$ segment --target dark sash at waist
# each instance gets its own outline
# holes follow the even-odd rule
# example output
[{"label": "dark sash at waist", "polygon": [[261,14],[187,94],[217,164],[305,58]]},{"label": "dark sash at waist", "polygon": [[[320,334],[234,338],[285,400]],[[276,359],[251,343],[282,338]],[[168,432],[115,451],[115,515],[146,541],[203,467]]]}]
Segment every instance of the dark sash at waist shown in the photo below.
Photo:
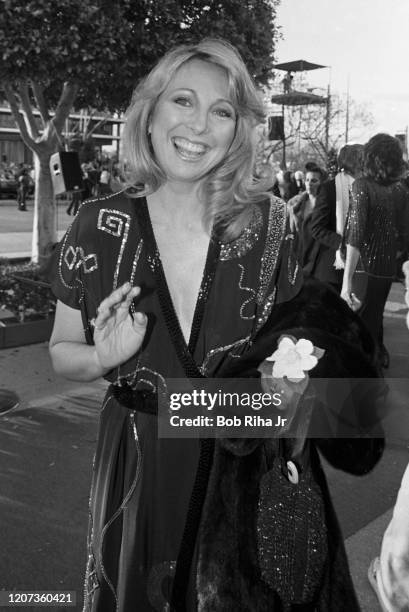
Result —
[{"label": "dark sash at waist", "polygon": [[130,410],[134,410],[145,413],[156,415],[158,414],[158,397],[156,393],[146,390],[133,390],[130,385],[126,384],[122,385],[122,386],[111,384],[109,390],[118,402],[124,407]]}]

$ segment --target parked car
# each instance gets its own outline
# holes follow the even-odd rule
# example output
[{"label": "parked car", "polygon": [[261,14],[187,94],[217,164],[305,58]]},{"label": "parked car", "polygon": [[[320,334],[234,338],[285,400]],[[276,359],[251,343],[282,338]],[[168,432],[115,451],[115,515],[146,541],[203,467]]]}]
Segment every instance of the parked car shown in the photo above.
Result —
[{"label": "parked car", "polygon": [[[15,175],[9,172],[7,173],[2,172],[0,175],[0,198],[3,197],[17,199],[18,179]],[[30,183],[28,191],[28,197],[33,196],[34,192],[34,181],[30,178]]]},{"label": "parked car", "polygon": [[4,196],[8,197],[17,198],[17,194],[18,182],[15,176],[11,174],[2,173],[0,176],[0,197],[4,197]]}]

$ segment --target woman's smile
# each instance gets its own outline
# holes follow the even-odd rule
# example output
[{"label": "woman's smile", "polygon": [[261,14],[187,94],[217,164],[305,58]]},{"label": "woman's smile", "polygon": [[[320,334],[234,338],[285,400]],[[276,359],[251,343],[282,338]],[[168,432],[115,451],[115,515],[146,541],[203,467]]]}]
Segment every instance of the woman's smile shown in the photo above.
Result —
[{"label": "woman's smile", "polygon": [[176,150],[182,159],[189,161],[196,161],[202,158],[206,153],[210,147],[204,143],[194,142],[188,139],[181,137],[174,137],[171,139]]}]

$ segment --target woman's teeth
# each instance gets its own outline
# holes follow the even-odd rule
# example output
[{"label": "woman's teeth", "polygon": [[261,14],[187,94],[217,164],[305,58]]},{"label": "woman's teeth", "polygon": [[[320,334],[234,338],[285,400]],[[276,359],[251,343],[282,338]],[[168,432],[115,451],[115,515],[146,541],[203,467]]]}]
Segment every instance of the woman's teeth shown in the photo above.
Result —
[{"label": "woman's teeth", "polygon": [[185,139],[181,138],[174,138],[173,142],[178,152],[184,156],[191,158],[195,158],[200,157],[206,152],[207,148],[205,145],[198,143],[194,143]]}]

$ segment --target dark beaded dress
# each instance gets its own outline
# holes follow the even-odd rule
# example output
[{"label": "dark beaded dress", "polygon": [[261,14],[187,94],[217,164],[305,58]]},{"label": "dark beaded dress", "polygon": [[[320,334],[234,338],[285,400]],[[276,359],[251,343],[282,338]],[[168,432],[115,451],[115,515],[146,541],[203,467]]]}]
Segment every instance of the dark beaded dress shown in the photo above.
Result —
[{"label": "dark beaded dress", "polygon": [[360,249],[360,257],[353,283],[353,289],[360,299],[362,303],[359,313],[379,346],[383,347],[383,312],[392,283],[397,271],[397,254],[399,250],[406,250],[408,246],[409,230],[409,192],[400,180],[386,184],[381,184],[362,176],[355,180],[352,187],[352,201],[349,209],[345,233],[345,243]]},{"label": "dark beaded dress", "polygon": [[[279,275],[285,226],[284,209],[280,199],[255,207],[251,223],[234,243],[222,244],[215,237],[211,239],[188,346],[184,340],[171,300],[151,225],[146,200],[133,198],[121,193],[84,203],[58,250],[58,269],[53,285],[53,292],[62,302],[81,311],[87,342],[92,343],[92,319],[101,300],[126,281],[143,287],[137,308],[148,315],[148,329],[142,350],[133,358],[108,374],[106,379],[116,387],[126,384],[137,390],[156,393],[164,385],[167,377],[181,378],[187,375],[215,376],[227,356],[240,355],[268,316],[274,303],[291,298],[298,290],[297,268],[289,269],[290,262]],[[174,574],[200,453],[199,440],[157,439],[156,417],[140,405],[136,411],[123,407],[110,389],[102,406],[90,503],[89,553],[85,589],[85,609],[99,612],[165,610],[170,598],[171,578]]]},{"label": "dark beaded dress", "polygon": [[[152,612],[209,610],[201,606],[197,591],[200,551],[198,534],[206,499],[206,489],[212,467],[214,443],[208,440],[158,438],[154,398],[166,389],[166,379],[218,375],[225,363],[239,360],[252,345],[252,340],[263,326],[274,308],[289,301],[300,292],[301,281],[297,262],[291,257],[292,241],[286,238],[286,213],[284,203],[275,197],[254,207],[250,223],[235,241],[227,244],[212,236],[196,306],[189,343],[185,342],[173,307],[152,228],[145,198],[130,197],[125,191],[98,199],[84,202],[56,252],[57,268],[52,288],[58,299],[81,312],[87,342],[92,344],[92,321],[99,303],[117,287],[128,281],[143,288],[136,307],[148,315],[148,328],[142,348],[135,356],[105,376],[110,384],[101,411],[90,498],[88,549],[84,599],[84,612]],[[335,591],[337,599],[348,602],[350,611],[358,609],[343,552],[341,588]],[[248,611],[284,611],[277,594],[270,591],[268,607],[260,607],[256,595]],[[123,401],[122,389],[132,390],[132,401]],[[240,593],[238,589],[234,610],[242,610]],[[342,548],[342,538],[332,533],[337,549]],[[294,610],[311,610],[310,606],[297,606]]]}]

